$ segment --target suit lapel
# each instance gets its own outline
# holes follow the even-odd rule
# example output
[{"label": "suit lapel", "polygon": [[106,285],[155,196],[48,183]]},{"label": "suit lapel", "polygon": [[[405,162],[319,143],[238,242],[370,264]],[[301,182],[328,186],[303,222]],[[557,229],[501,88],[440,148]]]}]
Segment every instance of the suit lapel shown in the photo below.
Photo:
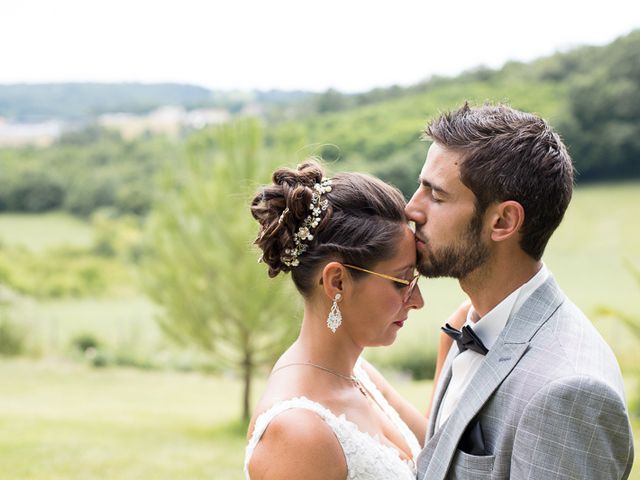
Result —
[{"label": "suit lapel", "polygon": [[446,421],[438,432],[439,437],[424,479],[437,480],[445,478],[452,458],[455,452],[461,436],[469,423],[475,417],[494,391],[515,366],[525,352],[528,347],[528,343],[512,344],[496,343],[492,349],[487,355],[482,365],[466,389],[455,412]]},{"label": "suit lapel", "polygon": [[[502,333],[465,390],[456,410],[431,440],[438,440],[433,450],[426,473],[423,477],[430,480],[440,480],[445,478],[460,439],[464,431],[473,418],[479,413],[484,404],[513,369],[525,353],[533,336],[562,303],[564,296],[551,276],[547,281],[530,296],[519,311],[512,315]],[[445,383],[438,393],[438,403],[434,402],[434,413],[438,411],[445,390]],[[433,436],[432,423],[430,419],[430,435]],[[449,380],[451,374],[449,365]]]}]

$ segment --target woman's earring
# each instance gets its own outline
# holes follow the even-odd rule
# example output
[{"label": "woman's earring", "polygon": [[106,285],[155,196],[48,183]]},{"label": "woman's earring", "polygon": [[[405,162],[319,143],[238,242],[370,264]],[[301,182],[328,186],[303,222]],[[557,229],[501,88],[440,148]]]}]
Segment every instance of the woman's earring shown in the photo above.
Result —
[{"label": "woman's earring", "polygon": [[327,318],[327,326],[334,334],[338,328],[342,322],[342,316],[339,308],[337,303],[341,300],[342,297],[340,293],[337,293],[333,301],[329,314]]}]

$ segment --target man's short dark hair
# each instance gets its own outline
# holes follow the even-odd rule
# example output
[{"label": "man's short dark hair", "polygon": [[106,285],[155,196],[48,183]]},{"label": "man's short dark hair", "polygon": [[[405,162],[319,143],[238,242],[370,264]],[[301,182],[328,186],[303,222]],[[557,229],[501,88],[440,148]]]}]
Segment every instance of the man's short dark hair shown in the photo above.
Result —
[{"label": "man's short dark hair", "polygon": [[460,170],[461,181],[476,195],[477,211],[483,213],[491,203],[512,200],[521,204],[525,212],[525,218],[521,231],[520,247],[529,255],[539,261],[550,237],[561,221],[571,199],[573,187],[573,168],[571,158],[559,135],[539,116],[519,111],[505,105],[486,105],[479,107],[471,107],[466,103],[461,109],[443,114],[428,124],[423,134],[444,147],[461,153],[463,158]]}]

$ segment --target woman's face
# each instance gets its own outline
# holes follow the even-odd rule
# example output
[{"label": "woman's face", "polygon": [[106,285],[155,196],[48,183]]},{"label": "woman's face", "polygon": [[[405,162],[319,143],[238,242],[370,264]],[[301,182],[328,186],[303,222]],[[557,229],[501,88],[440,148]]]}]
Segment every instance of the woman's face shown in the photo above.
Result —
[{"label": "woman's face", "polygon": [[[390,345],[394,342],[398,332],[407,319],[409,310],[422,308],[424,302],[417,286],[406,302],[402,301],[409,287],[397,282],[371,274],[364,273],[353,285],[351,294],[340,307],[345,318],[345,326],[353,340],[361,347]],[[411,281],[415,275],[416,259],[415,239],[413,233],[408,226],[404,225],[401,233],[398,237],[395,256],[371,266],[372,271],[405,280]]]}]

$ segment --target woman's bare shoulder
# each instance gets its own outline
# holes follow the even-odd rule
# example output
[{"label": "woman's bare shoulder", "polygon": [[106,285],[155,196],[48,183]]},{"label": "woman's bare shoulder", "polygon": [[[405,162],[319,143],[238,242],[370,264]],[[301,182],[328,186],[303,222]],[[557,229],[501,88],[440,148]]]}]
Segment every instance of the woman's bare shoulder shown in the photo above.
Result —
[{"label": "woman's bare shoulder", "polygon": [[284,411],[275,417],[270,423],[254,451],[249,466],[249,473],[252,480],[298,479],[303,478],[312,480],[329,479],[344,480],[347,475],[347,467],[342,448],[329,425],[315,412],[297,408]]}]

